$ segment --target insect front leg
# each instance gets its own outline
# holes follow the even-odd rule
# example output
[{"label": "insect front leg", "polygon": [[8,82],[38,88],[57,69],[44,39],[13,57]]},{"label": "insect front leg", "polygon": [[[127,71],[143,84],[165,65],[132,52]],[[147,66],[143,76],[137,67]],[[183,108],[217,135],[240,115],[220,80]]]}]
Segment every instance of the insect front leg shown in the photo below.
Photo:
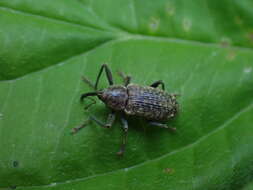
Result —
[{"label": "insect front leg", "polygon": [[126,119],[122,116],[121,115],[121,120],[123,127],[123,133],[124,131],[123,135],[123,139],[120,149],[120,150],[116,153],[121,156],[122,155],[123,155],[125,151],[125,148],[127,141],[128,127],[128,123]]},{"label": "insect front leg", "polygon": [[80,126],[78,127],[73,128],[71,132],[73,134],[77,133],[78,132],[83,128],[87,126],[90,122],[90,120],[88,120]]},{"label": "insect front leg", "polygon": [[96,118],[95,116],[90,116],[90,117],[85,123],[78,127],[73,128],[71,133],[74,134],[78,132],[83,128],[87,126],[90,122],[90,121],[94,121],[100,126],[104,128],[111,128],[111,127],[113,124],[115,120],[116,116],[117,115],[113,112],[111,112],[108,116],[106,123],[104,123]]},{"label": "insect front leg", "polygon": [[105,69],[106,74],[109,84],[109,85],[113,85],[113,79],[111,71],[107,65],[105,64],[102,65],[96,80],[95,86],[95,90],[97,90],[98,83],[101,75],[104,69]]},{"label": "insect front leg", "polygon": [[149,124],[155,126],[157,126],[163,128],[169,129],[174,132],[176,131],[176,128],[167,126],[166,124],[157,122],[158,121],[150,121]]},{"label": "insect front leg", "polygon": [[116,116],[116,114],[112,111],[108,116],[106,123],[104,123],[98,119],[94,116],[90,116],[90,119],[94,121],[99,125],[104,128],[111,128],[111,127],[113,124],[115,120]]},{"label": "insect front leg", "polygon": [[162,80],[158,80],[160,81],[157,81],[150,85],[151,87],[156,88],[160,85],[161,85],[163,90],[165,90],[165,85],[163,81]]},{"label": "insect front leg", "polygon": [[126,75],[122,72],[119,71],[117,72],[119,76],[123,79],[124,83],[125,87],[126,86],[130,83],[131,79],[131,76],[127,75]]}]

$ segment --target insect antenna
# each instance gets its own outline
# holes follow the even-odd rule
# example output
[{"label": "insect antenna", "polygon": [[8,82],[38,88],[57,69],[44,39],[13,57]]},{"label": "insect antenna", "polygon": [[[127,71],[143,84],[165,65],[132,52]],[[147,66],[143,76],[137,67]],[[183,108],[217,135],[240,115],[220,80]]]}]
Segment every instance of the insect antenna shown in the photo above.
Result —
[{"label": "insect antenna", "polygon": [[89,87],[90,87],[96,90],[95,87],[95,85],[87,78],[83,76],[82,77],[82,81],[89,85]]},{"label": "insect antenna", "polygon": [[88,96],[97,96],[98,94],[98,92],[87,92],[89,93],[85,93],[81,95],[80,100],[81,101],[83,102],[85,98],[87,98],[93,101],[93,102],[87,105],[84,109],[86,110],[92,105],[96,103],[96,101]]},{"label": "insect antenna", "polygon": [[96,104],[96,102],[93,98],[87,97],[88,99],[92,100],[92,102],[83,108],[86,110],[94,104]]},{"label": "insect antenna", "polygon": [[98,94],[98,92],[87,92],[89,93],[85,93],[81,95],[80,100],[81,101],[82,101],[86,98],[90,96],[97,96]]}]

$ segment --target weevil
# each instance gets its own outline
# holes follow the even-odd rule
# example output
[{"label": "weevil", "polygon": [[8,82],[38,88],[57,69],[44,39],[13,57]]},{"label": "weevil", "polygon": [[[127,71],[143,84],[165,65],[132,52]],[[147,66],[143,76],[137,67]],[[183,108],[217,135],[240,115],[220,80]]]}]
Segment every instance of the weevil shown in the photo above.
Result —
[{"label": "weevil", "polygon": [[[149,86],[143,86],[136,84],[131,84],[131,77],[119,72],[119,75],[123,78],[124,84],[122,85],[114,85],[113,78],[111,71],[107,65],[103,64],[100,69],[94,86],[87,78],[83,77],[83,81],[90,85],[94,90],[93,92],[88,92],[81,95],[80,100],[82,101],[86,98],[93,96],[97,96],[110,110],[106,123],[102,122],[95,117],[90,115],[90,120],[94,121],[99,125],[103,127],[108,128],[112,127],[116,117],[117,112],[120,116],[124,133],[123,137],[123,141],[121,145],[120,150],[116,153],[119,155],[123,155],[125,151],[125,148],[127,141],[128,123],[126,117],[127,115],[133,116],[142,117],[151,125],[152,125],[173,130],[177,129],[167,126],[164,122],[173,117],[177,114],[179,106],[176,98],[178,94],[171,94],[165,91],[165,85],[163,81],[159,80],[155,82]],[[98,85],[101,75],[104,70],[110,87],[98,91]],[[75,133],[88,124],[86,123],[78,127],[73,129],[72,133]],[[161,89],[157,88],[161,85]]]}]

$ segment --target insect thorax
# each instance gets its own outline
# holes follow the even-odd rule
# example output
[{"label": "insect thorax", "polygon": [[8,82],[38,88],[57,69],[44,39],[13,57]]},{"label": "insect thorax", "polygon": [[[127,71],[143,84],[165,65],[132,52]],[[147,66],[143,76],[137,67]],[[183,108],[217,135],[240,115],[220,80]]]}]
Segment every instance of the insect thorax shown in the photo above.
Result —
[{"label": "insect thorax", "polygon": [[127,91],[126,87],[119,85],[114,85],[116,86],[112,86],[103,90],[98,96],[107,106],[114,110],[124,110],[128,97]]}]

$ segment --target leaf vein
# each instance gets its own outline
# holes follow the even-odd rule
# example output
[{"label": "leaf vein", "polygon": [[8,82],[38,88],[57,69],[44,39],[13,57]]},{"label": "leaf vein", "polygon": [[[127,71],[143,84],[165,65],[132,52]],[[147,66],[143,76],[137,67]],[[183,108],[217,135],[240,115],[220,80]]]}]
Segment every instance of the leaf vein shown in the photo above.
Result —
[{"label": "leaf vein", "polygon": [[[242,114],[246,113],[252,109],[253,107],[253,102],[251,102],[251,103],[236,113],[231,117],[228,119],[215,130],[199,138],[199,139],[192,143],[186,146],[174,151],[168,153],[154,159],[151,159],[146,161],[132,166],[126,169],[130,170],[141,166],[155,161],[158,161],[170,155],[173,155],[179,152],[186,150],[190,148],[194,148],[195,145],[201,142],[213,134],[214,134],[225,128],[230,125],[233,121],[239,118]],[[91,176],[81,178],[70,180],[63,182],[54,183],[54,187],[55,185],[59,185],[66,184],[76,182],[83,181],[97,177],[109,175],[120,171],[123,171],[127,168],[122,168],[117,170]],[[50,187],[51,185],[50,183],[49,185],[33,186],[25,186],[28,187]]]}]

